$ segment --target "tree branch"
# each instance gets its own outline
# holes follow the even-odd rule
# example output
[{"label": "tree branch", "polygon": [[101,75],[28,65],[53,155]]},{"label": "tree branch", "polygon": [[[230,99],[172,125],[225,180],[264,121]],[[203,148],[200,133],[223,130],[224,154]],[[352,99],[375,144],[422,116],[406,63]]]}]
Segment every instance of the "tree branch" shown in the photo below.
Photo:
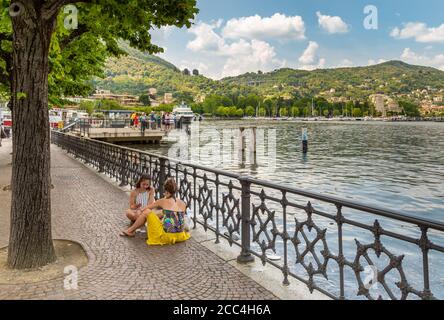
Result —
[{"label": "tree branch", "polygon": [[44,6],[43,9],[43,17],[46,19],[52,19],[56,17],[62,7],[69,4],[80,3],[91,3],[94,1],[92,0],[54,0],[50,1],[47,1]]},{"label": "tree branch", "polygon": [[70,43],[79,38],[88,31],[88,27],[87,29],[86,25],[81,25],[79,24],[77,29],[73,30],[67,37],[61,40],[59,45],[60,45],[61,50],[65,49]]}]

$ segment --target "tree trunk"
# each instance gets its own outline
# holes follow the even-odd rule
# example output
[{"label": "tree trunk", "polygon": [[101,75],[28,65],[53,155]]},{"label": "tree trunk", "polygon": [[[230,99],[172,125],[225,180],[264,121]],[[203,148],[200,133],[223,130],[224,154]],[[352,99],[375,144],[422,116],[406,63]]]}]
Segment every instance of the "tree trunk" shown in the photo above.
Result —
[{"label": "tree trunk", "polygon": [[56,260],[52,239],[51,224],[50,179],[50,139],[48,105],[48,74],[49,70],[48,59],[50,40],[55,27],[55,18],[44,18],[37,1],[22,1],[20,11],[17,15],[12,17],[14,35],[13,48],[13,61],[12,106],[14,142],[13,147],[11,222],[7,266],[17,269],[33,268],[46,265]]}]

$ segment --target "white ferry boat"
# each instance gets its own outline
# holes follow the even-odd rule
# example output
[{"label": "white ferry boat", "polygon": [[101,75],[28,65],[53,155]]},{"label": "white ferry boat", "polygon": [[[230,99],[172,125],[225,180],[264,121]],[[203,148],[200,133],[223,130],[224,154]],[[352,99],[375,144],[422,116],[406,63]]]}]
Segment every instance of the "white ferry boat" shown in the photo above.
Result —
[{"label": "white ferry boat", "polygon": [[194,114],[191,108],[187,106],[183,101],[181,104],[175,107],[174,108],[172,112],[173,116],[175,116],[176,122],[178,123],[187,124],[191,123],[194,118]]}]

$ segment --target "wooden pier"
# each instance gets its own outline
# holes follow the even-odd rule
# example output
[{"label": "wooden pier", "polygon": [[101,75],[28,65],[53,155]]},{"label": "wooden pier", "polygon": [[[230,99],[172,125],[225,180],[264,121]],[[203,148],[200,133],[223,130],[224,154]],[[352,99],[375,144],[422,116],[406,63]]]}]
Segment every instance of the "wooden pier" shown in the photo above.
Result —
[{"label": "wooden pier", "polygon": [[146,129],[144,133],[139,129],[138,130],[130,128],[89,128],[86,130],[73,130],[71,133],[81,137],[87,137],[93,139],[111,143],[147,143],[158,144],[166,134],[166,131],[156,130],[152,130]]}]

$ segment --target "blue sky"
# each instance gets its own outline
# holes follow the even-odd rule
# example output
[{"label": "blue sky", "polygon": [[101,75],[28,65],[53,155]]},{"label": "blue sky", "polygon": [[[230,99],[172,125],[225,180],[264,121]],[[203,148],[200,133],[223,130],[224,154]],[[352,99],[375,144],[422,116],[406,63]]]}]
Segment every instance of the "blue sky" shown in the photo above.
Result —
[{"label": "blue sky", "polygon": [[[444,0],[426,0],[422,1],[406,0],[312,0],[308,1],[296,0],[198,0],[199,13],[192,28],[188,30],[168,27],[154,33],[153,38],[155,43],[165,48],[166,53],[159,55],[181,68],[198,69],[203,74],[215,79],[236,75],[250,71],[269,71],[283,67],[303,69],[330,68],[344,66],[368,65],[395,59],[414,64],[430,66],[444,70]],[[364,27],[364,20],[371,15],[378,18],[370,21],[373,29]],[[363,9],[372,4],[371,12],[366,14]]]}]

